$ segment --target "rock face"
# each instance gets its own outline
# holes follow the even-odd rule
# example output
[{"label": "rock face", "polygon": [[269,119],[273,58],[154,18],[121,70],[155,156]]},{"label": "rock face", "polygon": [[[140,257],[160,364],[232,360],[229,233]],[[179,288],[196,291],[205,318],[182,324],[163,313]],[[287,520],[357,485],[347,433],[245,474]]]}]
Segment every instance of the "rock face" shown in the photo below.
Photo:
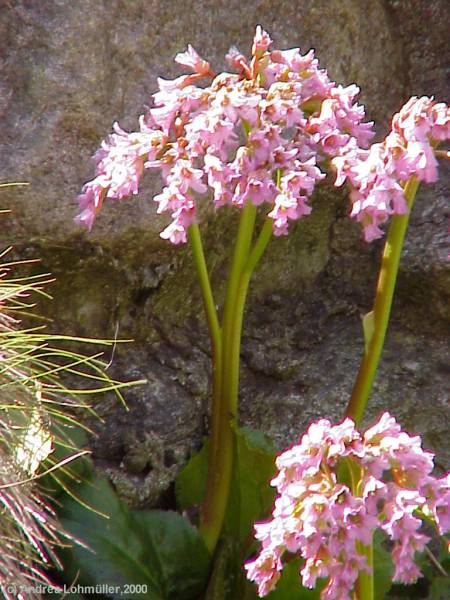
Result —
[{"label": "rock face", "polygon": [[[171,504],[170,485],[178,469],[206,434],[209,392],[209,345],[190,255],[186,248],[174,248],[157,237],[162,223],[150,201],[160,185],[156,178],[146,177],[139,197],[107,207],[90,235],[74,226],[75,198],[82,184],[94,174],[89,158],[116,119],[125,129],[137,127],[137,118],[156,85],[156,76],[173,77],[179,72],[172,59],[190,43],[219,70],[225,67],[223,57],[232,43],[247,53],[257,23],[268,29],[277,47],[316,48],[318,58],[334,79],[344,84],[358,83],[369,114],[385,133],[390,115],[411,95],[427,94],[448,101],[446,74],[450,4],[445,0],[374,0],[368,3],[357,0],[254,1],[202,2],[63,0],[0,0],[0,181],[29,181],[30,187],[1,192],[1,205],[14,211],[2,223],[2,245],[14,244],[19,257],[41,257],[41,268],[54,273],[53,302],[39,308],[54,319],[53,329],[68,333],[104,337],[134,338],[134,342],[120,348],[111,367],[115,376],[122,379],[148,378],[148,384],[127,391],[128,409],[99,405],[105,424],[94,424],[99,436],[94,443],[95,458],[131,505]],[[281,449],[294,440],[311,420],[324,415],[340,420],[362,352],[360,316],[370,308],[381,244],[365,245],[358,226],[348,221],[346,196],[326,189],[317,199],[313,215],[297,225],[286,239],[274,239],[253,282],[244,330],[241,405],[241,421],[270,432]],[[443,166],[440,182],[419,192],[404,253],[392,321],[367,420],[386,408],[394,413],[405,428],[424,434],[426,443],[438,452],[440,463],[449,465],[450,455],[446,444],[449,407],[445,390],[449,276],[445,245],[448,172]],[[204,234],[218,302],[223,298],[227,264],[237,217],[223,210],[204,224]]]}]

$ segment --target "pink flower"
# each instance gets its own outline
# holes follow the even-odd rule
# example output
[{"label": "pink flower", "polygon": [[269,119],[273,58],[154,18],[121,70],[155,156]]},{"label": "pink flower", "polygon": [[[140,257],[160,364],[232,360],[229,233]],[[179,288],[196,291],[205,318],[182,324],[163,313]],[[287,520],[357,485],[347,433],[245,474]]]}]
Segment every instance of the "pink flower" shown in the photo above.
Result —
[{"label": "pink flower", "polygon": [[422,479],[420,487],[420,493],[426,497],[426,503],[424,507],[425,514],[437,522],[438,532],[443,535],[450,531],[450,472],[439,480],[429,476]]},{"label": "pink flower", "polygon": [[195,206],[193,200],[187,197],[183,206],[181,206],[172,213],[173,222],[160,234],[163,239],[169,239],[174,244],[185,243],[187,240],[187,230],[190,225],[195,222]]},{"label": "pink flower", "polygon": [[99,177],[83,186],[82,193],[78,196],[78,200],[81,211],[75,220],[79,224],[86,226],[90,232],[96,216],[101,209],[103,200],[107,187],[107,179],[99,175]]},{"label": "pink flower", "polygon": [[253,581],[255,581],[258,586],[258,594],[261,598],[274,589],[281,573],[281,562],[278,556],[270,550],[267,550],[262,552],[256,560],[245,564],[245,568],[247,571],[247,577]]},{"label": "pink flower", "polygon": [[[314,587],[318,578],[327,579],[327,583],[321,594],[321,599],[338,600],[349,598],[360,571],[371,571],[359,547],[371,544],[375,530],[380,529],[393,541],[392,554],[396,568],[394,580],[411,584],[421,573],[415,562],[415,554],[423,549],[429,538],[421,532],[422,522],[419,515],[424,514],[434,519],[440,532],[448,531],[449,525],[450,474],[438,480],[431,476],[432,455],[422,450],[420,437],[408,435],[389,414],[385,412],[376,424],[361,435],[356,429],[352,420],[347,419],[335,427],[325,418],[312,424],[299,443],[281,454],[275,462],[280,473],[270,482],[278,491],[271,522],[255,524],[256,538],[262,542],[262,554],[246,566],[248,578],[257,582],[260,597],[272,590],[281,572],[283,554],[287,551],[298,554],[305,560],[301,573],[303,586]],[[338,481],[336,467],[341,457],[347,457],[360,472],[362,480],[355,482],[353,490]]]},{"label": "pink flower", "polygon": [[[403,191],[404,183],[414,175],[419,181],[432,182],[437,180],[437,161],[434,154],[434,147],[439,140],[450,139],[450,111],[444,104],[437,104],[427,97],[415,98],[410,99],[392,120],[392,129],[382,144],[374,144],[368,152],[361,151],[353,140],[349,140],[340,153],[331,148],[331,152],[336,154],[332,162],[337,171],[336,185],[341,185],[346,178],[351,185],[352,215],[362,222],[365,232],[365,238],[369,241],[382,235],[381,225],[392,215],[407,213],[407,208]],[[325,119],[325,126],[331,127],[330,122]],[[313,126],[318,127],[317,123],[313,120]]]},{"label": "pink flower", "polygon": [[264,31],[259,24],[256,28],[256,32],[254,38],[252,49],[252,55],[256,57],[260,57],[265,52],[266,52],[272,43],[270,36]]},{"label": "pink flower", "polygon": [[203,76],[207,76],[211,74],[210,69],[210,64],[199,56],[195,49],[189,44],[187,51],[183,53],[178,53],[175,58],[175,62],[190,69],[196,73]]},{"label": "pink flower", "polygon": [[[156,196],[160,212],[179,210],[187,193],[195,206],[197,196],[209,192],[216,208],[229,203],[241,208],[249,201],[262,208],[273,222],[274,235],[287,235],[289,223],[311,214],[310,200],[317,182],[323,179],[322,165],[331,163],[337,173],[336,186],[348,182],[352,205],[351,216],[361,222],[367,241],[382,236],[382,225],[393,215],[405,214],[407,210],[403,188],[406,181],[412,176],[429,183],[437,179],[437,163],[433,152],[437,143],[450,138],[450,113],[447,107],[428,98],[412,98],[392,120],[392,130],[383,143],[367,148],[373,134],[372,123],[365,121],[364,107],[355,102],[359,89],[354,85],[343,87],[330,80],[326,71],[320,68],[312,50],[303,56],[298,48],[280,51],[271,49],[272,40],[259,25],[255,31],[250,62],[234,47],[226,57],[236,73],[213,74],[208,63],[189,45],[186,51],[177,55],[174,61],[191,71],[172,80],[158,79],[158,91],[152,96],[152,105],[147,115],[141,118],[139,131],[128,133],[115,124],[113,133],[95,154],[96,176],[85,187],[79,198],[80,210],[77,222],[91,228],[104,202],[137,194],[144,169],[160,168],[165,190]],[[186,230],[173,216],[172,228],[164,232],[163,237],[178,243],[186,239]],[[197,86],[198,80],[211,77],[210,85]]]},{"label": "pink flower", "polygon": [[247,60],[245,56],[233,45],[229,50],[225,57],[228,63],[233,69],[238,70],[241,76],[251,76],[251,70]]},{"label": "pink flower", "polygon": [[278,236],[283,235],[287,235],[288,231],[288,220],[297,220],[300,216],[309,214],[312,210],[311,207],[306,204],[305,197],[300,196],[296,198],[288,192],[278,194],[275,199],[275,205],[271,212],[267,216],[273,220],[274,235]]},{"label": "pink flower", "polygon": [[189,160],[179,159],[175,164],[167,178],[170,183],[179,190],[180,193],[185,193],[190,189],[199,193],[203,193],[207,190],[207,186],[202,181],[204,174],[203,170],[194,168],[192,164]]}]

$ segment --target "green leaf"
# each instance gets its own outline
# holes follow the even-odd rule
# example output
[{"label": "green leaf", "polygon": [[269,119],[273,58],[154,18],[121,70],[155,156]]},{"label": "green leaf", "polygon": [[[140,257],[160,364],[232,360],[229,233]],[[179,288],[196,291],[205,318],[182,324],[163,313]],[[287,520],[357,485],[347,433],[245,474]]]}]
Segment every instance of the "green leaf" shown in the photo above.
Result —
[{"label": "green leaf", "polygon": [[450,577],[436,577],[433,581],[431,586],[427,600],[448,600],[450,597]]},{"label": "green leaf", "polygon": [[192,456],[186,465],[181,471],[178,476],[175,485],[177,504],[178,509],[182,511],[195,506],[199,506],[202,502],[205,494],[206,486],[208,463],[208,444],[207,440],[201,450],[194,454]]},{"label": "green leaf", "polygon": [[[216,560],[213,572],[213,579],[208,590],[208,598],[234,600],[250,593],[243,570],[243,562],[255,546],[253,528],[255,522],[269,517],[276,492],[269,485],[275,471],[275,450],[266,434],[246,428],[236,429],[236,450],[231,489],[222,535],[222,544],[233,545],[233,558],[220,561],[220,569]],[[208,462],[208,443],[194,455],[180,474],[176,482],[176,496],[179,509],[184,510],[190,507],[200,505],[203,500],[206,486]]]},{"label": "green leaf", "polygon": [[[242,542],[251,542],[254,522],[268,517],[275,497],[275,491],[269,485],[275,471],[275,450],[266,434],[245,427],[236,430],[236,449],[234,469],[229,502],[224,525],[224,533]],[[179,475],[176,482],[176,493],[178,508],[184,510],[190,507],[200,505],[203,501],[206,485],[208,462],[208,444],[206,443],[200,451],[194,455]]]},{"label": "green leaf", "polygon": [[241,554],[239,546],[237,542],[231,538],[223,537],[218,544],[214,556],[214,560],[208,585],[205,597],[208,600],[235,600],[243,597],[242,591],[243,583],[243,566],[240,558]]},{"label": "green leaf", "polygon": [[118,586],[121,591],[117,594],[111,593],[110,598],[123,598],[124,584],[142,584],[146,586],[147,593],[128,594],[126,598],[147,598],[151,600],[194,600],[206,585],[209,568],[209,554],[198,532],[185,518],[174,512],[154,511],[131,511],[118,497],[105,479],[97,478],[92,483],[81,486],[75,491],[84,503],[109,516],[108,520],[98,513],[88,509],[72,498],[66,498],[62,511],[62,524],[71,534],[85,544],[89,549],[75,544],[66,557],[64,574],[67,582],[73,581],[76,573],[80,572],[78,583],[85,585],[105,584]]},{"label": "green leaf", "polygon": [[[79,570],[79,584],[86,585],[107,584],[122,586],[126,583],[142,583],[148,586],[148,598],[155,600],[164,600],[158,574],[154,572],[154,565],[150,562],[153,558],[151,551],[145,547],[142,540],[133,532],[136,528],[129,510],[120,500],[105,478],[98,478],[93,481],[77,487],[74,492],[85,504],[110,517],[107,518],[85,507],[76,499],[66,498],[61,513],[61,521],[64,528],[89,548],[76,544],[72,548],[69,556],[64,557],[66,581],[73,581]],[[113,594],[112,598],[121,597]]]},{"label": "green leaf", "polygon": [[373,336],[375,329],[374,311],[370,311],[364,315],[362,321],[364,337],[365,347],[365,351],[367,352]]},{"label": "green leaf", "polygon": [[285,564],[283,571],[274,591],[267,596],[268,600],[320,600],[320,592],[324,586],[324,582],[319,581],[317,587],[313,589],[309,589],[302,586],[300,577],[301,559],[296,558]]},{"label": "green leaf", "polygon": [[251,542],[253,538],[253,526],[256,521],[268,518],[275,498],[275,491],[269,484],[275,473],[275,450],[267,435],[249,428],[245,427],[236,431],[236,442],[237,448],[233,481],[230,500],[225,520],[224,530],[235,537],[243,544]]},{"label": "green leaf", "polygon": [[151,545],[157,567],[164,590],[164,598],[171,600],[187,600],[197,598],[206,585],[210,566],[210,555],[197,529],[185,518],[174,512],[155,510],[153,511],[133,511],[133,517],[140,531],[145,532],[145,540]]},{"label": "green leaf", "polygon": [[385,539],[385,535],[379,529],[374,534],[373,551],[374,573],[374,594],[375,600],[384,600],[385,597],[392,585],[392,579],[394,572],[394,566],[392,561],[391,554],[384,549],[382,544]]}]

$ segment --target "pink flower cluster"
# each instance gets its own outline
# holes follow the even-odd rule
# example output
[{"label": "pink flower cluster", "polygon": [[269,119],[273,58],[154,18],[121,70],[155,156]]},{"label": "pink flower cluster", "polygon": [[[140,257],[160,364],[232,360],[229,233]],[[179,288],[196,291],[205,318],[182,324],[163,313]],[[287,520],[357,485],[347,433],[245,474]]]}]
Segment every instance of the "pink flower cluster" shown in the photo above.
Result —
[{"label": "pink flower cluster", "polygon": [[[321,70],[312,50],[303,56],[298,48],[281,51],[270,49],[272,40],[258,25],[249,61],[234,47],[227,56],[230,67],[238,72],[214,75],[209,65],[190,45],[187,51],[176,56],[175,61],[192,72],[172,80],[158,79],[159,89],[153,96],[153,107],[140,120],[140,132],[126,133],[115,123],[114,132],[94,156],[97,166],[96,178],[85,185],[79,199],[81,211],[76,220],[90,229],[105,199],[119,199],[138,192],[140,178],[145,168],[160,168],[165,188],[155,199],[159,213],[170,212],[173,221],[160,235],[176,244],[185,241],[187,228],[195,221],[198,204],[207,193],[217,207],[227,204],[242,207],[246,202],[268,205],[267,216],[273,221],[274,235],[287,234],[289,222],[311,213],[310,199],[317,182],[325,177],[318,164],[331,161],[338,173],[336,186],[347,180],[352,185],[353,216],[362,222],[367,240],[380,236],[379,225],[391,214],[405,212],[406,206],[401,183],[414,173],[426,181],[436,180],[436,166],[432,146],[436,141],[450,138],[450,114],[445,105],[436,104],[429,99],[411,100],[394,119],[393,130],[384,143],[367,148],[373,135],[372,123],[364,122],[364,108],[353,101],[360,90],[354,85],[344,88],[330,80],[325,70]],[[209,78],[210,86],[200,87],[196,83]]]},{"label": "pink flower cluster", "polygon": [[369,150],[363,150],[352,140],[332,162],[337,171],[336,185],[340,185],[347,179],[351,185],[352,215],[362,222],[366,240],[370,241],[383,235],[379,225],[385,222],[390,215],[407,213],[407,207],[404,194],[404,186],[408,179],[414,176],[420,181],[433,182],[437,180],[437,161],[433,151],[439,142],[450,139],[450,110],[444,103],[437,103],[426,97],[418,98],[412,97],[393,118],[391,131],[382,143],[372,145]]},{"label": "pink flower cluster", "polygon": [[[351,592],[360,571],[370,571],[362,548],[370,544],[376,529],[382,529],[391,541],[396,582],[412,583],[421,573],[414,561],[415,553],[422,550],[429,539],[421,530],[423,516],[433,520],[441,534],[450,530],[450,474],[440,479],[432,476],[433,455],[422,449],[420,436],[412,437],[402,430],[393,417],[386,412],[375,425],[362,434],[356,430],[354,422],[347,418],[340,425],[332,426],[328,420],[321,420],[311,425],[299,444],[281,454],[276,461],[279,472],[271,483],[279,490],[271,522],[255,524],[256,536],[263,546],[256,559],[246,564],[247,577],[257,583],[259,596],[264,596],[274,589],[283,569],[282,556],[286,551],[300,555],[305,560],[301,573],[303,586],[314,588],[317,578],[328,579],[327,584],[321,594],[323,600],[350,600]],[[352,490],[336,475],[337,467],[342,461],[349,462],[357,480]]]}]

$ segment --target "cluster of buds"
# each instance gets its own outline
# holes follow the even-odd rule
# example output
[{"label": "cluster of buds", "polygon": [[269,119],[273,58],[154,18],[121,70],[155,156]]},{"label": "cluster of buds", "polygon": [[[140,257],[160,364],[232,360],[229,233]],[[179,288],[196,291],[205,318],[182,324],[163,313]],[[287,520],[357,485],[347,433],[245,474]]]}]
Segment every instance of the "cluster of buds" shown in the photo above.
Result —
[{"label": "cluster of buds", "polygon": [[[395,565],[394,582],[413,583],[421,573],[414,560],[416,551],[422,551],[429,539],[421,530],[424,518],[434,522],[440,534],[450,531],[450,474],[438,479],[432,475],[434,455],[423,450],[420,437],[408,435],[389,414],[384,413],[377,424],[361,434],[356,430],[354,422],[347,417],[340,425],[332,426],[328,420],[321,420],[311,425],[299,444],[281,454],[276,462],[279,473],[271,482],[278,492],[271,522],[255,524],[256,537],[263,545],[256,559],[246,564],[247,577],[257,583],[259,596],[264,596],[274,589],[283,568],[282,557],[285,552],[298,554],[304,561],[301,573],[303,586],[311,588],[315,587],[317,578],[327,579],[327,584],[320,595],[323,600],[350,600],[352,590],[360,571],[370,571],[364,550],[372,541],[375,530],[381,529],[391,541],[393,561]],[[337,475],[343,462],[348,464],[355,478],[354,489],[343,483]]]}]

